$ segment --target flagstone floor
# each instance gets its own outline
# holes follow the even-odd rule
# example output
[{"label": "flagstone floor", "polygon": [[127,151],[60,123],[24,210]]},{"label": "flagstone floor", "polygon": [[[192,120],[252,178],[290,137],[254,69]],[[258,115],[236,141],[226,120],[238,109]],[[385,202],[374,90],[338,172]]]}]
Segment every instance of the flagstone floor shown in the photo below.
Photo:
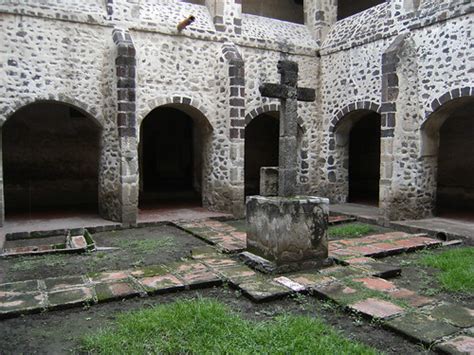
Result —
[{"label": "flagstone floor", "polygon": [[[207,242],[208,246],[193,249],[189,259],[165,265],[156,265],[130,270],[120,270],[84,275],[69,275],[61,277],[0,284],[0,318],[8,318],[30,313],[94,304],[138,296],[143,297],[191,289],[217,286],[226,283],[240,291],[255,302],[266,302],[296,293],[305,293],[319,298],[331,300],[348,312],[353,312],[382,323],[386,329],[445,353],[474,353],[474,310],[431,297],[422,296],[409,289],[397,286],[397,281],[391,279],[401,274],[404,270],[384,262],[383,257],[426,248],[442,247],[445,243],[422,234],[415,235],[402,232],[392,232],[357,238],[329,241],[330,256],[336,261],[333,266],[317,271],[307,271],[275,276],[260,274],[239,261],[236,254],[245,249],[246,233],[227,223],[208,219],[199,221],[174,223],[176,226]],[[330,223],[344,223],[344,217],[331,217]]]}]

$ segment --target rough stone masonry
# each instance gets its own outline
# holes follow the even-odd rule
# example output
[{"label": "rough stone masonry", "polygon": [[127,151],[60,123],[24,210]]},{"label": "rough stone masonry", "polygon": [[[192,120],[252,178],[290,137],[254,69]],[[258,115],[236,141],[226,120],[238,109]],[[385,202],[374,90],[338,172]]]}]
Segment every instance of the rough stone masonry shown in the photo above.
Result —
[{"label": "rough stone masonry", "polygon": [[[88,120],[95,123],[100,141],[90,153],[98,162],[93,192],[102,218],[135,224],[142,188],[140,130],[145,119],[157,108],[167,107],[185,112],[193,121],[196,162],[194,186],[204,207],[243,216],[245,207],[244,180],[246,129],[263,114],[279,111],[279,100],[262,96],[258,86],[263,82],[277,82],[276,64],[283,57],[299,64],[299,85],[316,88],[316,102],[299,104],[296,168],[296,185],[302,194],[328,197],[333,203],[348,202],[351,185],[350,163],[350,134],[369,113],[379,115],[380,164],[372,168],[381,176],[373,182],[380,191],[376,199],[385,220],[431,217],[440,208],[438,197],[448,201],[462,201],[467,211],[474,200],[471,119],[463,113],[471,111],[474,86],[472,46],[473,8],[470,0],[390,0],[338,20],[338,0],[308,0],[304,2],[304,24],[283,21],[266,14],[256,15],[243,12],[242,0],[192,1],[167,0],[146,2],[123,0],[52,1],[14,0],[0,3],[0,124],[2,132],[2,162],[0,172],[0,223],[5,212],[9,213],[17,195],[27,196],[29,186],[11,178],[11,168],[20,166],[16,158],[32,157],[20,165],[26,169],[17,175],[41,178],[44,169],[62,174],[61,165],[54,162],[38,165],[31,152],[47,158],[43,144],[37,144],[29,154],[11,154],[17,142],[24,142],[26,129],[11,130],[15,122],[21,122],[23,109],[39,103],[49,104],[53,113],[59,104],[81,113],[82,117],[65,116],[64,121]],[[49,125],[47,114],[32,121],[38,137],[42,136],[41,127]],[[197,20],[178,34],[176,25],[192,14]],[[80,183],[77,178],[62,182],[81,196]],[[63,133],[58,126],[57,136],[62,140]],[[279,11],[272,4],[271,14]],[[87,142],[89,133],[80,137]],[[86,162],[75,162],[77,168]]]}]

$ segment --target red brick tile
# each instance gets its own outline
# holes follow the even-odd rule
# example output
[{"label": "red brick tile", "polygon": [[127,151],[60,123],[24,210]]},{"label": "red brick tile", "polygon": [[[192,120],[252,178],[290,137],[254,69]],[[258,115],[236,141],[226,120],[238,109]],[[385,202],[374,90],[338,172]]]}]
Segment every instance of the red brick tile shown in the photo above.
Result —
[{"label": "red brick tile", "polygon": [[372,318],[385,318],[396,315],[401,314],[405,311],[400,307],[390,302],[374,298],[368,298],[370,299],[363,300],[349,306],[351,309],[368,316]]},{"label": "red brick tile", "polygon": [[178,279],[178,278],[171,274],[167,274],[165,275],[161,275],[143,278],[138,280],[138,281],[144,288],[147,292],[152,294],[170,292],[184,288],[184,283]]},{"label": "red brick tile", "polygon": [[443,352],[441,353],[454,354],[474,354],[474,337],[463,335],[450,340],[443,342],[436,346],[436,350]]},{"label": "red brick tile", "polygon": [[420,307],[434,302],[435,300],[431,298],[426,297],[419,295],[412,291],[407,289],[402,288],[400,289],[396,289],[389,292],[389,295],[394,298],[402,300],[406,302],[410,305],[414,307]]},{"label": "red brick tile", "polygon": [[353,279],[353,281],[362,283],[365,287],[372,290],[384,292],[388,292],[396,289],[396,287],[393,283],[383,279],[379,278],[368,277],[366,278],[361,278]]}]

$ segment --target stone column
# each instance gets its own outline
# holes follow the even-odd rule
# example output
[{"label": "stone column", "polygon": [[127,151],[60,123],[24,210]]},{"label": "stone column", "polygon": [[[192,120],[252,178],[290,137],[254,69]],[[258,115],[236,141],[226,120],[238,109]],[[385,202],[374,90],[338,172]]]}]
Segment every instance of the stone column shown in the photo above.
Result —
[{"label": "stone column", "polygon": [[230,169],[230,174],[232,213],[237,217],[241,217],[245,214],[244,205],[244,166],[245,122],[245,73],[244,62],[236,46],[232,43],[228,42],[223,45],[222,50],[223,56],[227,66],[228,74],[228,83],[230,128],[229,127],[230,143],[230,160],[232,165]]},{"label": "stone column", "polygon": [[309,27],[315,39],[321,43],[323,42],[330,28],[337,20],[337,0],[304,0],[305,25]]},{"label": "stone column", "polygon": [[115,29],[113,32],[113,38],[117,48],[116,66],[117,86],[117,123],[119,140],[120,158],[120,186],[121,222],[127,225],[131,225],[136,224],[138,208],[138,167],[137,144],[136,113],[136,98],[135,94],[136,76],[136,66],[135,49],[130,35],[126,30]]},{"label": "stone column", "polygon": [[2,140],[3,134],[2,127],[0,127],[0,227],[2,227],[4,223],[5,217],[5,208],[4,193],[3,164],[3,144]]},{"label": "stone column", "polygon": [[213,19],[214,24],[217,31],[231,35],[240,35],[242,22],[241,17],[241,0],[206,0],[206,5],[210,12]]}]

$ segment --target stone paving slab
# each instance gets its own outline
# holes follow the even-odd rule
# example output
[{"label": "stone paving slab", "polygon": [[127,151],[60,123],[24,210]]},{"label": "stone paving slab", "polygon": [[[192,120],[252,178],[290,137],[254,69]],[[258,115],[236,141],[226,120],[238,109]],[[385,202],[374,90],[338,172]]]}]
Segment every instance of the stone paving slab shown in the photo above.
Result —
[{"label": "stone paving slab", "polygon": [[83,276],[63,276],[65,277],[48,278],[44,279],[44,283],[48,292],[50,292],[80,287],[85,286],[86,280]]},{"label": "stone paving slab", "polygon": [[356,289],[348,286],[338,280],[335,281],[327,284],[319,284],[311,287],[311,293],[316,296],[323,299],[327,299],[335,302],[341,305],[347,305],[349,301],[353,298],[357,298],[361,293]]},{"label": "stone paving slab", "polygon": [[246,233],[239,231],[234,227],[223,222],[206,219],[208,220],[203,220],[191,222],[176,222],[175,225],[179,228],[192,234],[208,243],[217,247],[221,251],[228,254],[240,253],[246,249]]},{"label": "stone paving slab", "polygon": [[442,353],[449,354],[457,355],[466,354],[474,354],[474,337],[465,335],[461,335],[454,338],[450,340],[445,341],[435,346],[435,350]]},{"label": "stone paving slab", "polygon": [[342,239],[341,240],[329,241],[329,255],[334,258],[343,262],[346,260],[357,259],[368,257],[374,257],[379,258],[402,253],[427,248],[442,246],[442,241],[431,238],[425,235],[413,235],[402,232],[391,232],[382,234],[372,235],[360,238]]},{"label": "stone paving slab", "polygon": [[397,315],[404,313],[404,309],[388,301],[375,298],[367,298],[369,299],[362,300],[348,306],[350,309],[370,318],[381,319],[385,319]]},{"label": "stone paving slab", "polygon": [[460,328],[454,326],[446,322],[432,318],[430,316],[418,313],[409,313],[385,322],[384,324],[387,328],[408,338],[416,342],[420,342],[428,346],[440,339],[446,336],[451,335],[460,331]]},{"label": "stone paving slab", "polygon": [[433,306],[433,307],[426,308],[431,316],[436,319],[446,321],[449,323],[458,327],[465,328],[474,327],[474,310],[450,303],[441,303],[443,304]]},{"label": "stone paving slab", "polygon": [[250,280],[245,281],[239,285],[239,288],[242,292],[245,295],[255,302],[264,302],[273,300],[285,297],[292,293],[293,291],[287,287],[286,287],[271,280],[261,277],[257,277]]},{"label": "stone paving slab", "polygon": [[134,297],[143,294],[142,289],[132,282],[123,280],[121,281],[116,281],[96,284],[94,287],[95,288],[96,296],[98,302],[103,302],[116,300]]},{"label": "stone paving slab", "polygon": [[61,309],[66,308],[73,307],[78,305],[91,304],[95,302],[94,292],[92,288],[85,286],[73,288],[59,290],[47,293],[48,309]]},{"label": "stone paving slab", "polygon": [[17,316],[23,314],[35,313],[43,311],[45,308],[45,294],[41,292],[37,291],[38,292],[20,293],[16,294],[5,297],[0,297],[0,319],[8,318]]},{"label": "stone paving slab", "polygon": [[201,262],[191,261],[189,262],[185,262],[173,264],[167,267],[170,271],[170,272],[181,280],[183,280],[184,284],[187,288],[199,288],[216,286],[222,284],[222,279],[211,269]]},{"label": "stone paving slab", "polygon": [[142,278],[137,281],[141,284],[148,294],[161,294],[173,292],[181,290],[185,288],[184,282],[180,280],[172,274],[167,274],[163,275],[160,275]]},{"label": "stone paving slab", "polygon": [[339,224],[348,223],[356,221],[356,218],[351,216],[343,215],[329,215],[329,217],[328,222],[330,226]]},{"label": "stone paving slab", "polygon": [[257,273],[250,268],[241,264],[236,265],[228,266],[214,270],[219,274],[232,286],[237,287],[242,283],[248,280],[256,277]]}]

